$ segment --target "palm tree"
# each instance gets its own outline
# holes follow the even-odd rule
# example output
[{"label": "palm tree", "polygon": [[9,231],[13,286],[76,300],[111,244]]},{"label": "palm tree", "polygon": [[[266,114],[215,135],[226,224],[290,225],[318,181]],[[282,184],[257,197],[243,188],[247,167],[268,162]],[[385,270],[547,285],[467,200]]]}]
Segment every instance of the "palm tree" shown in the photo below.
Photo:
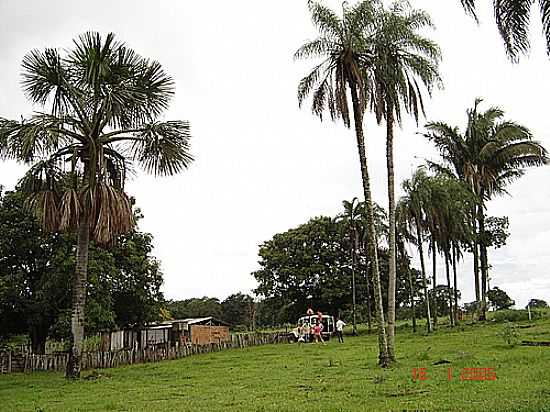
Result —
[{"label": "palm tree", "polygon": [[[475,204],[475,198],[463,182],[450,175],[445,174],[435,177],[438,201],[437,202],[439,228],[437,232],[438,243],[444,256],[448,291],[449,311],[451,327],[456,324],[456,310],[458,305],[458,301],[456,273],[456,248],[461,243],[469,244],[471,237],[470,212]],[[450,266],[453,266],[455,292],[453,305],[453,296],[451,296],[451,291]]]},{"label": "palm tree", "polygon": [[[443,164],[431,163],[431,167],[441,172],[453,175],[464,182],[478,200],[471,212],[471,221],[476,220],[474,231],[474,263],[478,266],[476,254],[479,247],[479,266],[481,270],[481,285],[482,319],[485,313],[488,270],[487,246],[483,239],[485,235],[485,218],[486,202],[495,196],[506,193],[506,185],[523,176],[527,167],[539,166],[548,161],[547,152],[541,144],[533,140],[531,132],[525,127],[514,122],[503,120],[504,112],[496,106],[483,112],[477,111],[482,99],[476,99],[473,108],[467,111],[467,127],[464,134],[461,134],[458,127],[453,127],[441,122],[433,122],[426,125],[427,133],[424,135],[436,145],[443,160]],[[476,289],[476,298],[481,294]],[[480,282],[476,278],[476,286]]]},{"label": "palm tree", "polygon": [[362,219],[361,212],[362,205],[357,202],[357,198],[353,198],[351,202],[347,201],[343,201],[344,213],[340,216],[338,220],[342,221],[344,225],[344,229],[349,236],[350,247],[352,282],[352,314],[353,334],[357,335],[356,322],[356,299],[355,276],[357,268],[357,254],[359,247],[359,241],[360,231],[359,227]]},{"label": "palm tree", "polygon": [[[408,206],[404,199],[400,199],[397,203],[396,208],[396,249],[400,262],[409,262],[410,259],[406,251],[406,243],[416,243],[416,239],[412,233],[408,218],[409,214]],[[412,278],[412,271],[407,263],[405,270],[407,273],[407,279],[409,287],[409,298],[411,306],[413,332],[416,333],[416,311],[415,300],[416,292]]]},{"label": "palm tree", "polygon": [[[494,1],[494,10],[496,23],[500,34],[504,43],[508,57],[514,62],[518,61],[520,55],[528,53],[530,49],[529,30],[531,11],[532,6],[538,2],[535,0],[522,0],[504,1]],[[543,34],[545,38],[547,46],[547,52],[550,53],[550,0],[538,0],[540,15],[543,28]],[[476,10],[476,0],[460,0],[467,13],[473,16],[477,21]]]},{"label": "palm tree", "polygon": [[[358,209],[361,215],[358,228],[360,241],[358,250],[362,252],[357,255],[359,259],[363,256],[364,264],[368,267],[370,263],[366,257],[368,256],[367,249],[370,242],[375,242],[378,248],[378,245],[380,238],[387,238],[387,233],[388,229],[386,223],[387,219],[387,215],[384,209],[375,203],[374,206],[374,222],[378,239],[374,240],[374,241],[369,238],[368,221],[368,216],[364,202],[358,202]],[[366,285],[365,293],[367,312],[367,319],[368,333],[371,333],[372,329],[371,324],[371,309],[370,280],[367,269],[365,273],[365,287]]]},{"label": "palm tree", "polygon": [[[364,195],[368,218],[369,239],[377,239],[374,221],[374,215],[367,156],[363,131],[363,117],[367,103],[369,84],[368,74],[365,68],[370,57],[368,51],[365,47],[366,42],[365,35],[370,31],[378,1],[362,1],[350,8],[343,2],[342,18],[328,8],[316,2],[310,1],[308,5],[313,22],[319,32],[318,38],[305,44],[297,50],[294,59],[315,58],[321,60],[308,75],[301,80],[297,90],[300,107],[308,95],[312,94],[312,112],[322,120],[323,113],[327,108],[333,120],[342,119],[346,127],[352,126],[347,91],[351,96],[353,118],[361,169]],[[374,282],[379,344],[379,364],[384,367],[388,365],[387,342],[383,309],[376,242],[370,242],[368,246],[372,265],[372,278]]]},{"label": "palm tree", "polygon": [[427,182],[428,177],[424,168],[418,168],[415,172],[410,180],[405,180],[402,185],[405,195],[398,203],[397,208],[398,213],[397,216],[400,224],[408,224],[409,228],[408,232],[412,234],[414,229],[416,236],[411,237],[410,241],[417,246],[420,259],[424,293],[426,308],[427,330],[429,334],[432,330],[432,325],[428,287],[427,274],[425,266],[423,243],[424,245],[424,233],[426,229],[425,218],[425,211],[428,205],[427,201],[428,197],[427,192],[429,189]]},{"label": "palm tree", "polygon": [[89,243],[91,239],[100,244],[109,244],[116,235],[130,231],[134,223],[131,203],[124,191],[124,183],[133,163],[156,175],[173,175],[188,167],[192,160],[189,150],[189,124],[183,120],[162,122],[157,119],[168,106],[174,91],[174,82],[163,70],[159,63],[142,57],[110,34],[104,37],[94,32],[88,32],[74,40],[74,47],[62,55],[57,49],[33,50],[23,58],[23,88],[31,103],[41,106],[43,110],[22,121],[0,119],[0,140],[7,141],[10,155],[33,164],[21,183],[45,228],[52,231],[73,230],[77,232],[76,269],[72,284],[71,346],[66,377],[79,378],[83,340]]},{"label": "palm tree", "polygon": [[424,113],[424,104],[421,87],[422,85],[429,94],[434,85],[441,85],[438,67],[441,57],[440,49],[433,41],[421,35],[420,31],[433,27],[429,15],[424,11],[411,9],[406,1],[396,1],[389,10],[380,9],[376,16],[373,33],[368,39],[371,56],[370,68],[373,81],[370,100],[372,109],[376,115],[378,122],[385,118],[387,128],[386,153],[388,181],[389,239],[388,327],[388,352],[390,359],[395,360],[395,301],[396,279],[396,244],[394,154],[394,132],[395,122],[401,123],[403,110],[412,116],[418,123],[419,115]]}]

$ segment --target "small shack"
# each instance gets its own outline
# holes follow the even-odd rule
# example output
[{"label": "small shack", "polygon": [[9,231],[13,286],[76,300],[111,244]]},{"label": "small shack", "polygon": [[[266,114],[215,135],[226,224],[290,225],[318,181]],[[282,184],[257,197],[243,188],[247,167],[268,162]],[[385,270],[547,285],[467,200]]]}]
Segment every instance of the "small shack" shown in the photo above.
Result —
[{"label": "small shack", "polygon": [[213,343],[221,343],[228,342],[231,340],[229,332],[229,324],[212,317],[206,317],[204,318],[186,319],[185,322],[191,343],[195,345],[205,345]]},{"label": "small shack", "polygon": [[162,347],[177,347],[181,345],[206,345],[214,343],[222,343],[231,341],[229,330],[229,324],[213,317],[204,317],[200,318],[193,318],[170,320],[147,325],[141,329],[137,328],[125,330],[102,332],[100,336],[99,351],[114,351],[124,349],[130,349]]},{"label": "small shack", "polygon": [[189,318],[166,321],[144,328],[141,334],[141,345],[144,347],[166,344],[171,346],[188,345],[205,345],[213,343],[221,343],[230,341],[229,324],[213,317],[204,317],[200,318]]}]

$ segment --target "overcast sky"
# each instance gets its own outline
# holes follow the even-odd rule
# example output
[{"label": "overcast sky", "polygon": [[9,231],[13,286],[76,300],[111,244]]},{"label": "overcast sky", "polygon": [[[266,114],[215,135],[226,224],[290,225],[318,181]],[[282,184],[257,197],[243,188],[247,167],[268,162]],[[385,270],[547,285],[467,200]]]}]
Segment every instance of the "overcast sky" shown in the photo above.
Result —
[{"label": "overcast sky", "polygon": [[[329,121],[321,122],[306,109],[298,109],[295,86],[314,62],[293,63],[292,54],[305,40],[316,37],[304,0],[289,0],[273,2],[253,0],[225,1],[65,0],[0,0],[0,116],[17,119],[33,110],[20,89],[20,62],[32,48],[69,47],[73,38],[86,31],[112,32],[142,55],[158,60],[176,81],[176,96],[165,119],[190,120],[193,129],[192,150],[196,160],[188,171],[176,177],[156,179],[141,172],[127,187],[145,214],[141,229],[154,234],[155,254],[162,262],[165,281],[163,290],[167,298],[186,298],[207,295],[222,298],[239,291],[248,292],[256,286],[251,272],[258,268],[257,246],[277,233],[303,223],[313,216],[340,213],[342,200],[362,196],[360,173],[353,132]],[[550,137],[546,97],[550,95],[549,62],[545,54],[538,24],[533,24],[533,51],[519,65],[511,65],[506,59],[493,19],[489,0],[480,12],[480,27],[464,15],[457,0],[411,0],[412,5],[429,11],[437,28],[431,35],[442,47],[444,59],[441,69],[446,89],[436,92],[427,106],[427,118],[464,126],[466,109],[480,96],[490,105],[502,106],[508,117],[531,128],[537,139],[550,148]],[[550,301],[550,189],[548,168],[538,168],[510,187],[511,196],[489,202],[489,214],[510,217],[511,236],[506,247],[490,252],[491,286],[502,287],[522,306],[532,297]],[[417,132],[422,129],[407,121],[396,134],[396,182],[406,179],[424,158],[436,159],[434,150]],[[375,201],[387,206],[384,131],[369,117],[365,123]],[[0,164],[0,184],[12,189],[26,168],[11,162]],[[459,281],[465,302],[473,300],[471,260],[466,259],[461,268]],[[339,9],[341,1],[326,1],[328,5]]]}]

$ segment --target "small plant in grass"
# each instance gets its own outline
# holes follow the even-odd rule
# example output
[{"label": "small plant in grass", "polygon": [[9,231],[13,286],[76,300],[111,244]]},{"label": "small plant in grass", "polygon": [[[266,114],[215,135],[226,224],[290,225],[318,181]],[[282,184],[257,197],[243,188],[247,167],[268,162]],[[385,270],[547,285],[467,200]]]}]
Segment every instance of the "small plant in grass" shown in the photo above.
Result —
[{"label": "small plant in grass", "polygon": [[497,335],[501,337],[509,346],[514,346],[518,343],[519,339],[519,334],[516,329],[515,325],[509,322],[506,322],[502,329]]},{"label": "small plant in grass", "polygon": [[385,382],[386,378],[382,375],[378,375],[374,377],[373,376],[373,380],[372,378],[374,384],[381,384]]},{"label": "small plant in grass", "polygon": [[429,360],[430,356],[429,357],[429,352],[431,348],[432,347],[429,347],[425,350],[420,352],[418,356],[418,360],[422,361]]}]

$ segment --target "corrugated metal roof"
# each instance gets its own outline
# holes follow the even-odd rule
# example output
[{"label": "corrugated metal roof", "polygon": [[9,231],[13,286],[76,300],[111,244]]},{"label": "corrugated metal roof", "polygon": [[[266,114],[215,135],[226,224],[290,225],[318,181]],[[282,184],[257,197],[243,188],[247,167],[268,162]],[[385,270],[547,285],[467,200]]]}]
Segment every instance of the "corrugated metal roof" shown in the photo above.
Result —
[{"label": "corrugated metal roof", "polygon": [[171,325],[178,323],[183,323],[187,325],[199,324],[204,322],[208,322],[210,321],[224,325],[229,326],[227,322],[222,321],[211,316],[207,317],[193,318],[177,319],[160,322],[153,325],[148,326],[149,329],[155,328],[160,329],[171,327]]}]

